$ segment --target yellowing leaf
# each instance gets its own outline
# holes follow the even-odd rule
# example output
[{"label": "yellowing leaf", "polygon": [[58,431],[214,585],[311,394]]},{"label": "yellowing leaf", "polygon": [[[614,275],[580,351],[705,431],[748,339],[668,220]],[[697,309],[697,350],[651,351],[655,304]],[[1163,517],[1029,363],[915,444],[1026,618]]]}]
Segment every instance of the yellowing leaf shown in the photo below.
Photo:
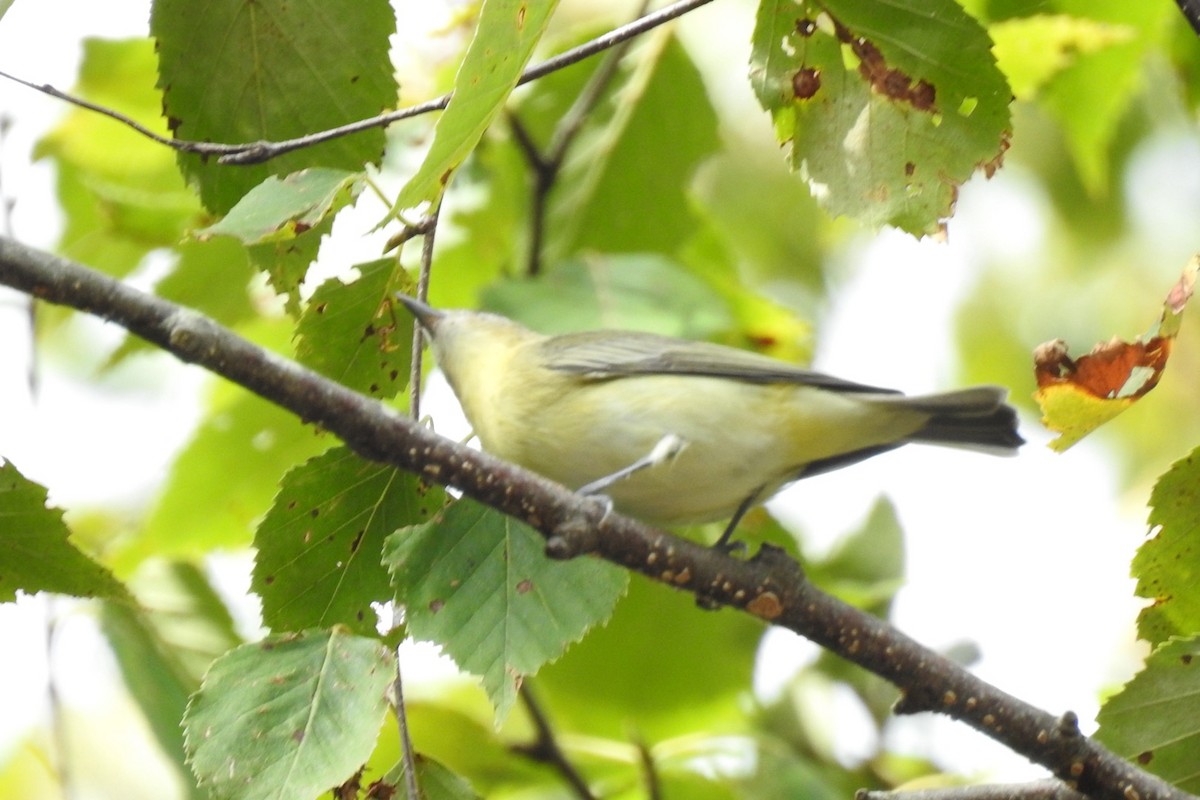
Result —
[{"label": "yellowing leaf", "polygon": [[1115,417],[1155,387],[1160,380],[1181,322],[1183,311],[1193,292],[1197,273],[1200,269],[1200,255],[1190,261],[1180,279],[1167,296],[1161,318],[1145,336],[1132,343],[1115,339],[1098,345],[1087,355],[1074,360],[1069,356],[1067,343],[1059,339],[1041,344],[1034,352],[1035,373],[1039,388],[1035,395],[1043,414],[1043,424],[1061,435],[1049,445],[1058,452],[1066,450],[1092,431]]}]

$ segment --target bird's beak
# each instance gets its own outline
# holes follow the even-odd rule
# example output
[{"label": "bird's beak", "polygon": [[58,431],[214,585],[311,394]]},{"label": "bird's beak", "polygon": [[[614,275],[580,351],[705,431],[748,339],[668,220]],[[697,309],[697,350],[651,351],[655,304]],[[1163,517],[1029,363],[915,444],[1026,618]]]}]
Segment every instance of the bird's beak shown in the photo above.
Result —
[{"label": "bird's beak", "polygon": [[432,333],[436,330],[438,322],[446,315],[442,312],[410,296],[400,293],[396,293],[395,297],[401,303],[406,306],[423,328]]}]

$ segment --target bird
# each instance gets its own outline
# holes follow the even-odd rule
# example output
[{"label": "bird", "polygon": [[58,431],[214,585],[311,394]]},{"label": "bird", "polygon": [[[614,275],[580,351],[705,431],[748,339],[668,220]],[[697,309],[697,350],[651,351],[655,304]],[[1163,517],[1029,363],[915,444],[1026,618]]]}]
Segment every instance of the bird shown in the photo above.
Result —
[{"label": "bird", "polygon": [[841,379],[739,348],[636,331],[597,330],[555,335],[541,334],[499,314],[463,309],[437,309],[404,294],[396,296],[428,334],[431,350],[484,450],[584,494],[604,496],[615,511],[659,527],[729,520],[715,547],[729,550],[733,533],[744,514],[792,482],[849,465],[912,442],[962,447],[1012,455],[1024,442],[1017,430],[1018,419],[1001,386],[983,386],[918,396]]}]

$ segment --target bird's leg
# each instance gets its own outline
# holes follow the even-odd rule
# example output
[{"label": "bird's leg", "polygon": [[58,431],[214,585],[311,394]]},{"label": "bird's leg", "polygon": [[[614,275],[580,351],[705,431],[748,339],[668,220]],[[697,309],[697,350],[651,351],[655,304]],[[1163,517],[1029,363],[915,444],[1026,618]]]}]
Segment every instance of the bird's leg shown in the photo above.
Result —
[{"label": "bird's leg", "polygon": [[761,486],[742,501],[736,510],[720,537],[712,547],[727,554],[744,548],[745,544],[738,542],[729,542],[744,515],[759,501],[762,490]]},{"label": "bird's leg", "polygon": [[579,494],[595,495],[645,469],[662,464],[677,457],[687,446],[689,442],[674,434],[667,434],[655,445],[649,453],[623,468],[589,483],[577,490]]}]

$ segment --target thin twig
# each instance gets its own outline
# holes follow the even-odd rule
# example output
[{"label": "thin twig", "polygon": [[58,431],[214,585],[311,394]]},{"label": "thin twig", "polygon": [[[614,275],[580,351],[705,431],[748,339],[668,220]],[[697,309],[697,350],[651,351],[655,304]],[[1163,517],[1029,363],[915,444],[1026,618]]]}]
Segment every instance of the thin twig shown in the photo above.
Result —
[{"label": "thin twig", "polygon": [[[446,108],[453,94],[449,93],[420,104],[293,139],[276,142],[264,141],[229,144],[176,139],[158,134],[124,114],[63,92],[48,84],[37,84],[1,71],[0,76],[80,107],[108,116],[156,142],[182,152],[218,157],[218,163],[243,165],[263,163],[284,154],[377,127],[386,127],[394,123]],[[680,0],[673,4],[538,64],[524,72],[516,84],[521,85],[576,63],[654,28],[706,4],[713,0]]]},{"label": "thin twig", "polygon": [[[395,690],[397,722],[401,741],[407,800],[420,800],[421,796],[416,773],[416,758],[410,734],[403,695],[399,647],[397,647]],[[429,216],[416,226],[424,237],[417,292],[423,303],[426,299],[429,275],[432,262],[433,245],[440,204],[433,207]],[[410,417],[415,422],[419,422],[422,361],[422,328],[414,324],[413,329],[410,383]],[[402,610],[397,606],[393,612],[393,624],[398,627],[401,622]]]},{"label": "thin twig", "polygon": [[566,757],[558,743],[552,727],[544,711],[526,681],[520,686],[519,695],[536,730],[536,738],[532,743],[514,746],[514,750],[534,760],[554,767],[573,789],[577,796],[585,800],[595,800],[595,796],[591,791],[583,777]]},{"label": "thin twig", "polygon": [[[23,297],[21,308],[26,320],[29,334],[28,361],[26,372],[26,382],[31,398],[37,398],[39,385],[39,377],[37,353],[35,345],[36,339],[37,311],[36,305],[32,298]],[[8,196],[3,178],[3,170],[0,170],[0,231],[5,236],[15,238],[15,226],[12,220],[17,198]],[[0,157],[7,150],[8,136],[14,123],[11,115],[6,112],[0,114]]]},{"label": "thin twig", "polygon": [[421,796],[416,771],[416,759],[407,719],[406,706],[404,700],[402,674],[399,646],[396,647],[396,676],[393,684],[396,703],[396,714],[400,738],[407,800],[421,800]]},{"label": "thin twig", "polygon": [[[9,198],[4,190],[3,172],[0,168],[0,229],[5,236],[14,237],[15,233],[13,225],[12,216],[15,205],[15,198]],[[0,116],[0,156],[7,150],[8,136],[13,125],[13,117],[4,111]]]},{"label": "thin twig", "polygon": [[514,139],[525,158],[531,172],[531,181],[529,221],[529,237],[525,273],[529,276],[537,276],[540,272],[541,254],[544,238],[546,203],[550,191],[558,172],[558,167],[551,164],[541,151],[531,134],[515,112],[509,114],[508,119]]},{"label": "thin twig", "polygon": [[[620,63],[632,43],[630,38],[615,46],[596,69],[569,109],[557,123],[544,153],[539,149],[528,131],[514,113],[509,118],[515,138],[532,171],[533,183],[531,195],[530,226],[530,239],[528,247],[526,273],[532,277],[540,273],[542,243],[544,239],[545,221],[548,196],[560,173],[570,147],[582,129],[584,123],[616,76]],[[650,3],[644,2],[636,14],[636,18],[643,18]]]},{"label": "thin twig", "polygon": [[[190,146],[203,144],[174,139],[157,133],[128,116],[115,110],[62,91],[49,84],[38,84],[1,70],[0,77],[4,78],[81,108],[95,112],[112,119],[130,128],[157,143],[186,152],[203,152],[200,150],[192,150]],[[248,145],[221,145],[217,144],[212,152],[229,152],[239,149],[244,149]],[[229,148],[223,151],[219,148]]]},{"label": "thin twig", "polygon": [[[416,293],[418,299],[422,302],[426,302],[432,265],[433,250],[437,223],[440,212],[440,198],[431,209],[429,214],[419,225],[423,241]],[[410,394],[410,416],[415,421],[420,420],[420,393],[422,386],[422,359],[424,338],[422,326],[414,324],[413,329],[409,390]]]},{"label": "thin twig", "polygon": [[656,764],[649,746],[640,737],[635,740],[646,788],[646,795],[649,800],[662,800],[662,788]]},{"label": "thin twig", "polygon": [[[613,80],[622,59],[632,43],[632,39],[625,39],[616,45],[597,68],[580,94],[556,127],[548,149],[548,160],[552,163],[560,165],[565,158],[567,150],[578,134],[587,118]],[[646,0],[637,11],[636,18],[643,18],[650,4]]]},{"label": "thin twig", "polygon": [[55,614],[56,598],[50,595],[44,605],[46,612],[46,631],[47,695],[51,718],[51,730],[54,743],[52,763],[64,800],[71,800],[75,795],[72,776],[70,744],[66,729],[67,721],[54,667],[54,652],[60,629],[60,624]]},{"label": "thin twig", "polygon": [[935,712],[955,718],[1051,771],[1059,779],[1096,800],[1182,800],[1190,795],[1118,756],[1081,733],[1073,713],[1056,717],[996,688],[878,618],[821,591],[807,580],[799,564],[780,549],[766,544],[751,558],[743,560],[612,512],[602,500],[576,494],[543,477],[436,434],[376,400],[360,394],[242,338],[202,314],[148,294],[64,258],[0,237],[0,283],[53,303],[69,306],[111,321],[186,362],[198,364],[331,433],[364,458],[400,468],[451,488],[531,525],[546,538],[546,553],[558,559],[591,554],[717,605],[729,606],[793,631],[896,685],[901,691],[896,713]]}]

